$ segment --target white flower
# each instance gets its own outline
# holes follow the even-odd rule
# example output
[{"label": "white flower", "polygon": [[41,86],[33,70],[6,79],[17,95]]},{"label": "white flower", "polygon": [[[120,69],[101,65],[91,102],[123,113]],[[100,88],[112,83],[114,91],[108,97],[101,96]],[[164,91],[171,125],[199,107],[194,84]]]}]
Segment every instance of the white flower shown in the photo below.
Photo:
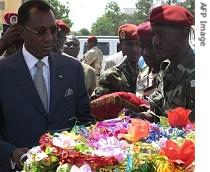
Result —
[{"label": "white flower", "polygon": [[68,149],[72,148],[76,145],[77,145],[76,141],[69,136],[67,135],[61,134],[57,137],[54,137],[52,143],[53,145],[64,149]]},{"label": "white flower", "polygon": [[77,165],[73,165],[70,171],[71,172],[92,172],[92,171],[89,165],[87,164],[85,164],[80,167],[75,166]]},{"label": "white flower", "polygon": [[41,153],[37,153],[35,157],[35,161],[41,161],[43,159],[48,157],[48,155],[44,152],[39,152]]}]

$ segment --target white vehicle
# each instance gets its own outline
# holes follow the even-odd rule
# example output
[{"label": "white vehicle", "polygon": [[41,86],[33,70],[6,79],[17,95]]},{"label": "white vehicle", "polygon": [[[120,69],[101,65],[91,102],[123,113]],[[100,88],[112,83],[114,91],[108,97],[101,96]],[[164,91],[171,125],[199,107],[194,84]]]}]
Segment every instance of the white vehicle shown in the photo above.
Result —
[{"label": "white vehicle", "polygon": [[[102,67],[101,72],[103,72],[105,63],[105,59],[109,56],[114,54],[117,53],[117,49],[119,42],[118,36],[96,36],[98,41],[97,47],[102,51],[103,55]],[[78,57],[79,60],[83,59],[84,52],[85,54],[87,50],[87,42],[88,36],[77,36],[80,42],[80,51]]]}]

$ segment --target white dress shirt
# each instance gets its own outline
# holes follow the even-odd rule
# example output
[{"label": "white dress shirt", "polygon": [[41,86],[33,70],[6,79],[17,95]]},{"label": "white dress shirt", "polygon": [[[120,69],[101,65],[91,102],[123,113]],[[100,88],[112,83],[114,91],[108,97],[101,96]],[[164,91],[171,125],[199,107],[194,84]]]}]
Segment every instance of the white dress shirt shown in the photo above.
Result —
[{"label": "white dress shirt", "polygon": [[[34,76],[36,72],[37,68],[35,65],[36,65],[36,64],[39,60],[29,52],[26,49],[24,45],[23,44],[22,52],[26,63],[30,72],[32,78],[34,81]],[[43,74],[45,81],[47,89],[48,97],[48,103],[50,100],[50,71],[48,59],[48,56],[46,56],[41,59],[41,60],[44,64],[43,69]]]}]

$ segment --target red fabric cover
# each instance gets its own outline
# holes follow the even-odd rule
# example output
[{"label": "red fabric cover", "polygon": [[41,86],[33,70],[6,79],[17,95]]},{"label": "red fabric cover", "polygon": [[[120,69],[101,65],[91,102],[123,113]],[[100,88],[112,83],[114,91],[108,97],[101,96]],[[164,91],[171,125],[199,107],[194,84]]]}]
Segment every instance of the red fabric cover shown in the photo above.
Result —
[{"label": "red fabric cover", "polygon": [[189,115],[191,112],[191,110],[190,109],[186,109],[182,107],[177,107],[177,108],[170,110],[167,112],[168,120],[168,121],[170,125],[170,126],[175,127],[186,127],[189,121]]},{"label": "red fabric cover", "polygon": [[195,145],[192,141],[188,140],[184,140],[186,141],[180,146],[178,146],[178,144],[170,140],[167,140],[166,143],[165,147],[163,147],[160,151],[160,153],[168,157],[169,160],[176,163],[181,164],[182,164],[186,167],[190,165],[195,159]]},{"label": "red fabric cover", "polygon": [[71,32],[70,31],[70,29],[64,21],[60,19],[56,19],[56,24],[58,28],[59,26],[59,28],[67,33]]},{"label": "red fabric cover", "polygon": [[137,30],[138,39],[141,40],[148,40],[152,39],[152,34],[150,22],[145,22],[140,24],[139,23]]},{"label": "red fabric cover", "polygon": [[159,24],[174,25],[180,26],[183,27],[189,27],[192,25],[193,25],[194,18],[192,14],[186,9],[183,7],[176,5],[161,5],[163,6],[159,6],[153,9],[150,15],[149,19],[151,23]]},{"label": "red fabric cover", "polygon": [[117,117],[119,112],[124,108],[127,108],[134,111],[141,111],[142,108],[148,108],[148,104],[146,101],[139,98],[135,95],[131,93],[125,92],[114,92],[116,93],[112,93],[104,95],[92,101],[91,102],[91,114],[92,114],[99,119],[108,119]]},{"label": "red fabric cover", "polygon": [[125,25],[121,25],[118,30],[119,39],[122,40],[138,40],[137,33],[137,26],[133,24],[123,24]]}]

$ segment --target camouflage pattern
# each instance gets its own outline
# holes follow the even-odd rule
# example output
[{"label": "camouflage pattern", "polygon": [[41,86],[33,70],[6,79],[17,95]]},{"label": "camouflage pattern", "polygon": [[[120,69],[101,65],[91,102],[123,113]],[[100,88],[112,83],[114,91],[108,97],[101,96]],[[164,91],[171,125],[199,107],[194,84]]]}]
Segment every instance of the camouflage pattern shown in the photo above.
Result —
[{"label": "camouflage pattern", "polygon": [[95,89],[93,94],[92,97],[99,97],[102,95],[109,93],[121,91],[130,92],[135,93],[136,89],[136,80],[138,72],[139,71],[135,71],[135,73],[130,66],[129,61],[128,63],[127,59],[124,59],[122,63],[118,65],[112,67],[104,72],[99,81],[99,86]]},{"label": "camouflage pattern", "polygon": [[101,68],[103,57],[103,55],[100,49],[99,50],[96,46],[94,47],[93,47],[85,53],[84,58],[84,63],[88,64],[89,65],[96,70],[95,71],[95,72],[98,77],[100,74]]},{"label": "camouflage pattern", "polygon": [[162,110],[160,111],[166,111],[172,108],[179,107],[179,106],[191,109],[192,111],[191,116],[191,120],[194,121],[195,113],[195,63],[195,59],[193,51],[189,49],[182,61],[181,63],[176,66],[172,65],[169,60],[162,62],[161,66],[160,71],[157,78],[159,85],[156,91],[153,95],[150,96],[150,97],[155,105],[159,106],[163,105],[161,106]]},{"label": "camouflage pattern", "polygon": [[151,69],[147,66],[143,67],[145,68],[140,69],[139,73],[137,77],[136,90],[136,95],[141,98],[144,96],[148,96],[154,92],[156,87],[157,87],[156,82],[156,78],[157,74],[154,74]]}]

